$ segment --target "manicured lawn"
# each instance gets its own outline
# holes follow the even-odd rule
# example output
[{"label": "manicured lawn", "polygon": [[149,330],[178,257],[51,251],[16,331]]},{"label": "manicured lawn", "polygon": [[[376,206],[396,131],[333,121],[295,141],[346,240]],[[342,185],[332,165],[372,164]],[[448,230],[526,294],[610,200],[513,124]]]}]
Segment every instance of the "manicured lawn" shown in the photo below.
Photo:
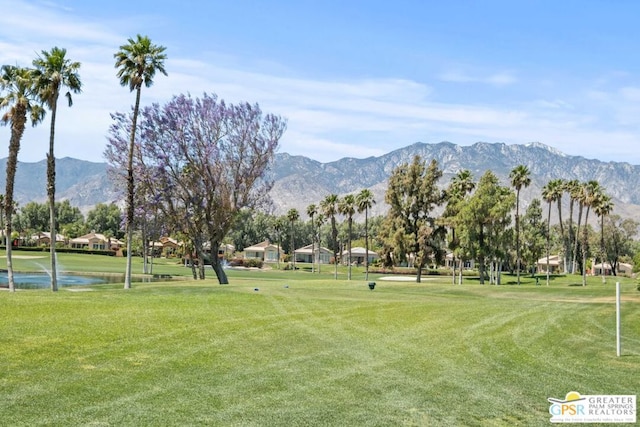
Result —
[{"label": "manicured lawn", "polygon": [[230,271],[231,285],[219,286],[214,280],[138,284],[126,292],[120,285],[99,285],[87,290],[66,288],[55,294],[47,290],[0,291],[0,425],[15,426],[59,425],[132,426],[150,425],[289,426],[302,425],[433,426],[549,425],[548,397],[562,398],[572,389],[583,394],[638,394],[640,357],[640,295],[633,280],[623,280],[623,357],[616,357],[614,279],[602,286],[599,278],[590,278],[589,287],[572,286],[580,277],[555,278],[551,287],[536,286],[530,277],[522,286],[481,286],[471,278],[462,286],[452,286],[447,278],[426,277],[422,284],[376,280],[376,290],[370,291],[359,271],[355,281],[333,280],[329,267],[320,276],[302,272]]}]

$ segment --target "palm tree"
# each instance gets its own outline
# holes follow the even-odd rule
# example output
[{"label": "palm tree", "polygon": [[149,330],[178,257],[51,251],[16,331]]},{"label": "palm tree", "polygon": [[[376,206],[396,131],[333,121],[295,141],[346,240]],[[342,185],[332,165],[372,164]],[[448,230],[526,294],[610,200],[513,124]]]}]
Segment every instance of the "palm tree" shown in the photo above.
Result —
[{"label": "palm tree", "polygon": [[338,205],[338,209],[341,214],[347,216],[348,230],[347,244],[348,256],[348,280],[351,280],[352,259],[351,256],[352,229],[353,217],[356,211],[356,204],[355,195],[349,194],[343,197],[340,201]]},{"label": "palm tree", "polygon": [[127,258],[124,289],[131,289],[131,277],[132,243],[134,215],[134,191],[133,160],[136,128],[139,111],[140,98],[142,85],[149,87],[153,84],[153,78],[157,72],[167,75],[163,65],[167,56],[163,53],[166,48],[158,45],[154,45],[148,37],[138,34],[136,39],[128,38],[128,44],[120,46],[120,50],[113,56],[116,60],[115,66],[118,70],[117,75],[122,86],[128,86],[131,92],[136,91],[136,96],[133,113],[128,153],[127,176],[127,212],[126,219],[127,241]]},{"label": "palm tree", "polygon": [[329,218],[331,222],[331,228],[332,244],[334,259],[334,278],[337,279],[337,266],[338,262],[337,249],[337,236],[338,234],[336,222],[336,215],[338,212],[337,208],[338,200],[338,196],[335,194],[330,194],[323,199],[320,204],[322,212],[325,218]]},{"label": "palm tree", "polygon": [[531,182],[530,172],[527,166],[523,165],[519,165],[512,170],[509,176],[511,181],[511,185],[516,189],[516,213],[515,217],[516,239],[516,260],[517,284],[520,285],[520,265],[521,261],[520,256],[520,229],[519,206],[519,202],[520,192],[523,187],[525,188],[529,186]]},{"label": "palm tree", "polygon": [[294,223],[298,220],[300,216],[298,211],[294,207],[287,212],[287,218],[290,224],[290,229],[291,249],[290,249],[292,258],[293,266],[294,271],[295,269],[295,251],[294,228]]},{"label": "palm tree", "polygon": [[307,208],[306,212],[310,219],[312,231],[312,252],[311,250],[312,258],[311,256],[312,264],[312,274],[314,271],[316,258],[315,255],[315,239],[316,241],[315,229],[314,218],[318,213],[316,204],[310,204]]},{"label": "palm tree", "polygon": [[[570,198],[569,208],[568,233],[567,237],[564,242],[566,252],[565,259],[571,255],[573,251],[572,252],[573,243],[578,237],[577,233],[574,232],[573,227],[573,213],[575,204],[579,198],[581,190],[580,182],[574,179],[564,182],[564,190],[569,194]],[[575,269],[575,258],[571,257],[572,261],[569,270],[573,273]]]},{"label": "palm tree", "polygon": [[365,212],[365,280],[368,280],[369,268],[369,238],[368,233],[369,229],[368,224],[368,215],[369,211],[376,202],[374,198],[373,193],[368,189],[362,189],[356,197],[356,201],[358,212]]},{"label": "palm tree", "polygon": [[324,223],[324,217],[322,213],[318,212],[317,216],[316,214],[315,227],[316,227],[314,232],[317,232],[318,254],[318,266],[317,271],[320,275],[321,269],[321,257],[320,259],[322,245],[321,244],[322,239],[321,238],[321,228]]},{"label": "palm tree", "polygon": [[601,270],[602,280],[602,284],[606,283],[606,280],[604,272],[605,254],[604,229],[604,222],[605,216],[610,214],[613,209],[613,203],[610,196],[607,195],[603,192],[599,192],[594,202],[594,211],[600,218],[601,233],[600,240],[600,244],[601,262],[602,266]]},{"label": "palm tree", "polygon": [[6,166],[6,188],[4,198],[4,210],[8,282],[10,291],[15,291],[11,251],[12,247],[12,215],[14,211],[14,202],[13,198],[17,159],[21,141],[26,125],[28,114],[34,127],[44,118],[45,110],[37,103],[38,97],[36,86],[36,81],[33,69],[7,65],[1,67],[0,80],[0,110],[6,110],[0,119],[3,124],[10,124],[11,128],[9,147],[9,153]]},{"label": "palm tree", "polygon": [[547,239],[546,252],[546,285],[549,286],[550,278],[550,269],[549,265],[550,253],[550,223],[552,204],[556,202],[561,198],[563,182],[561,179],[555,179],[548,182],[546,186],[543,187],[542,192],[542,197],[548,204],[547,234],[546,239]]},{"label": "palm tree", "polygon": [[51,110],[49,145],[49,151],[47,155],[47,190],[49,201],[50,225],[50,255],[51,267],[50,274],[52,291],[58,291],[55,245],[57,232],[56,227],[55,204],[55,159],[54,150],[55,128],[57,113],[57,104],[62,86],[69,89],[65,94],[70,108],[73,103],[71,93],[80,93],[82,84],[78,72],[81,65],[79,62],[71,62],[66,56],[66,49],[55,47],[50,52],[42,51],[42,55],[33,61],[40,99]]},{"label": "palm tree", "polygon": [[[580,231],[583,213],[586,201],[587,194],[586,183],[578,183],[577,187],[574,190],[574,194],[573,196],[578,204],[578,215],[575,234],[575,238],[574,242],[572,265],[577,266],[578,247],[580,239]],[[584,247],[580,249],[584,251]],[[574,272],[575,268],[571,271]]]},{"label": "palm tree", "polygon": [[[564,179],[556,179],[553,187],[554,191],[554,198],[557,204],[558,212],[558,219],[559,223],[561,240],[564,241],[565,237],[565,233],[564,226],[562,218],[562,200],[564,192]],[[566,270],[566,258],[565,256],[564,267],[565,272]]]},{"label": "palm tree", "polygon": [[278,245],[277,248],[277,264],[278,270],[280,267],[280,261],[281,255],[280,251],[282,247],[282,233],[286,226],[286,219],[281,216],[276,218],[275,217],[273,224],[273,228],[277,236]]},{"label": "palm tree", "polygon": [[585,208],[585,221],[583,227],[583,239],[582,258],[583,262],[582,269],[582,286],[586,286],[586,258],[588,247],[588,217],[590,208],[594,206],[595,201],[597,200],[598,194],[602,192],[602,189],[597,181],[591,180],[585,184],[583,201]]}]

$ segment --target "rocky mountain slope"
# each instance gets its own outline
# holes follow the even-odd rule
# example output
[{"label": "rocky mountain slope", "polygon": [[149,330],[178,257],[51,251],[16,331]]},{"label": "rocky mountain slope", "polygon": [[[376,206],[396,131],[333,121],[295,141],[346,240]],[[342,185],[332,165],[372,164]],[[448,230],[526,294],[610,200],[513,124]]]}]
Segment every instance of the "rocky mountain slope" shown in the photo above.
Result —
[{"label": "rocky mountain slope", "polygon": [[[621,162],[603,162],[578,156],[569,156],[542,144],[511,145],[480,142],[470,146],[460,146],[446,141],[436,144],[417,143],[388,153],[382,156],[362,159],[344,158],[333,162],[323,163],[301,156],[293,156],[286,153],[278,153],[272,172],[274,186],[270,194],[273,201],[273,213],[282,214],[292,208],[298,209],[304,218],[307,205],[314,203],[318,204],[326,195],[333,193],[340,195],[357,192],[368,187],[374,194],[377,202],[372,214],[383,214],[386,210],[384,199],[388,178],[393,169],[403,163],[410,162],[416,153],[427,160],[436,159],[445,173],[441,185],[446,186],[452,176],[462,169],[469,169],[476,180],[487,170],[491,170],[507,185],[509,172],[516,166],[522,164],[528,166],[532,174],[532,184],[520,193],[524,207],[534,198],[540,197],[542,187],[552,178],[575,179],[580,181],[597,180],[613,198],[615,205],[614,212],[625,217],[640,217],[640,167]],[[97,163],[68,158],[57,159],[57,200],[69,199],[72,205],[80,207],[84,213],[97,203],[118,201],[118,196],[107,176],[106,163]],[[19,204],[23,205],[29,201],[46,202],[46,161],[33,163],[20,163],[17,171],[15,197]],[[4,191],[6,159],[0,159],[0,192]]]},{"label": "rocky mountain slope", "polygon": [[328,194],[335,193],[341,195],[358,192],[363,188],[371,189],[377,201],[373,214],[383,214],[386,210],[384,199],[388,177],[394,168],[403,163],[411,162],[416,153],[427,160],[436,159],[445,173],[441,182],[444,187],[456,173],[464,169],[469,169],[477,181],[486,170],[491,170],[508,186],[510,170],[521,164],[526,165],[531,171],[532,181],[529,187],[521,191],[521,199],[524,207],[534,198],[540,198],[542,187],[552,179],[561,178],[567,180],[576,179],[580,181],[597,180],[613,198],[615,205],[614,212],[626,217],[640,215],[640,167],[618,162],[603,162],[578,156],[569,156],[542,144],[511,145],[480,142],[470,146],[460,146],[446,141],[436,144],[416,143],[381,156],[363,159],[345,158],[331,163],[320,163],[301,156],[291,156],[287,154],[279,154],[274,168],[276,180],[271,193],[277,213],[285,213],[287,209],[294,207],[303,213],[309,204],[318,202]]},{"label": "rocky mountain slope", "polygon": [[[107,164],[69,158],[56,159],[56,201],[69,200],[72,206],[77,206],[85,213],[98,203],[118,202],[118,196],[107,176]],[[17,167],[14,193],[14,197],[19,207],[31,201],[42,203],[47,202],[46,181],[46,160],[33,163],[19,162]],[[0,160],[0,193],[4,193],[6,185],[6,158]]]}]

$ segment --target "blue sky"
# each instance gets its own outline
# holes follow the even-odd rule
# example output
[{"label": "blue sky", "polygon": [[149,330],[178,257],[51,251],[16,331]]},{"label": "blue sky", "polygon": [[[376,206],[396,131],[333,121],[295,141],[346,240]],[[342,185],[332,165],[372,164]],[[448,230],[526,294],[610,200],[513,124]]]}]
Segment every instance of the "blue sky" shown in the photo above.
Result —
[{"label": "blue sky", "polygon": [[[113,55],[128,38],[140,32],[166,48],[168,78],[159,74],[153,87],[143,89],[142,103],[165,102],[178,93],[215,93],[227,101],[259,103],[264,111],[285,116],[289,123],[279,151],[327,162],[341,158],[377,156],[418,141],[432,143],[447,141],[466,146],[479,141],[513,144],[540,142],[570,155],[640,164],[640,77],[640,57],[638,53],[640,2],[625,0],[541,0],[363,1],[359,0],[205,1],[81,1],[0,0],[0,64],[29,65],[38,52],[57,46],[67,48],[69,57],[82,63],[83,94],[74,95],[74,107],[60,109],[57,125],[56,155],[102,162],[110,112],[128,111],[135,98],[116,78]],[[48,125],[26,129],[19,159],[26,162],[44,160],[48,145]],[[8,153],[9,128],[0,126],[0,158]]]}]

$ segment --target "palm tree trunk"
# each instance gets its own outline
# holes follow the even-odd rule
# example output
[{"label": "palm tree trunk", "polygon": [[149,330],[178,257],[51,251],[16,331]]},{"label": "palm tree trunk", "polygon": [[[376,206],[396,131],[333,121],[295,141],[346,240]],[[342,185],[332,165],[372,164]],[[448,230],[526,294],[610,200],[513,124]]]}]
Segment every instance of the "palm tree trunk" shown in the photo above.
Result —
[{"label": "palm tree trunk", "polygon": [[321,248],[322,248],[321,244],[321,240],[320,225],[318,225],[317,239],[318,243],[318,247],[317,260],[318,264],[317,273],[320,274],[321,272]]},{"label": "palm tree trunk", "polygon": [[290,250],[292,261],[293,270],[295,271],[296,269],[295,255],[294,244],[294,233],[293,220],[291,223],[291,233],[290,244],[291,248]]},{"label": "palm tree trunk", "polygon": [[352,224],[352,220],[353,219],[349,218],[348,229],[349,236],[348,237],[348,280],[351,280],[352,276],[352,261],[351,246]]},{"label": "palm tree trunk", "polygon": [[[600,245],[601,261],[602,269],[601,267],[602,283],[604,284],[606,283],[606,279],[604,270],[605,256],[604,232],[604,218],[605,214],[603,213],[601,217],[601,238]],[[612,265],[612,272],[614,271]]]},{"label": "palm tree trunk", "polygon": [[334,255],[334,279],[337,280],[338,276],[338,264],[337,231],[335,218],[333,215],[331,218],[333,246],[334,247],[333,251]]},{"label": "palm tree trunk", "polygon": [[[573,260],[573,255],[571,252],[571,241],[574,235],[573,224],[573,211],[575,200],[571,197],[569,209],[568,235],[566,240],[564,244],[567,252],[566,259],[569,255]],[[572,264],[570,270],[571,273],[574,273],[575,265]]]},{"label": "palm tree trunk", "polygon": [[[572,264],[572,271],[575,271],[575,267],[577,263],[578,239],[579,241],[580,235],[580,231],[583,208],[582,202],[579,206],[578,214],[578,218],[576,227],[575,234],[574,248]],[[584,252],[584,247],[583,250]]]},{"label": "palm tree trunk", "polygon": [[54,144],[55,132],[55,124],[57,112],[57,102],[53,101],[51,109],[50,138],[49,139],[49,152],[47,156],[47,189],[49,199],[50,227],[50,269],[51,289],[54,293],[58,290],[57,277],[56,246],[56,240],[57,233],[56,226],[55,203],[55,178],[56,174],[55,165]]},{"label": "palm tree trunk", "polygon": [[141,86],[137,86],[136,97],[132,121],[129,146],[127,173],[127,219],[126,223],[127,239],[127,254],[124,289],[131,289],[132,259],[133,224],[134,220],[134,199],[135,191],[133,171],[133,159],[135,143],[135,135],[140,102]]},{"label": "palm tree trunk", "polygon": [[583,226],[583,245],[582,252],[583,256],[582,258],[583,262],[582,269],[582,286],[586,286],[586,260],[588,240],[588,229],[587,225],[589,210],[589,206],[587,205],[585,216],[585,222]]},{"label": "palm tree trunk", "polygon": [[549,259],[550,257],[550,226],[551,206],[551,202],[549,202],[548,215],[547,227],[547,231],[546,260],[546,285],[549,286],[550,280],[550,271],[549,273],[550,265]]},{"label": "palm tree trunk", "polygon": [[520,239],[519,208],[519,199],[520,191],[518,188],[517,193],[516,216],[515,221],[516,219],[516,263],[517,281],[517,285],[521,285],[520,278]]},{"label": "palm tree trunk", "polygon": [[12,226],[13,202],[14,187],[18,153],[22,136],[24,132],[26,121],[26,109],[21,106],[17,106],[15,112],[15,116],[11,122],[11,134],[9,148],[9,155],[7,160],[6,171],[5,210],[5,218],[6,222],[5,226],[6,246],[8,284],[10,292],[15,292],[15,285],[12,261]]},{"label": "palm tree trunk", "polygon": [[315,234],[313,231],[314,226],[313,221],[313,216],[311,216],[312,236],[312,240],[311,261],[312,266],[311,270],[311,273],[314,273],[315,271],[316,254],[315,253]]},{"label": "palm tree trunk", "polygon": [[368,280],[369,268],[369,250],[368,229],[368,208],[365,207],[365,280]]},{"label": "palm tree trunk", "polygon": [[[564,224],[563,226],[562,217],[562,208],[561,210],[562,202],[562,197],[559,197],[557,201],[559,221],[560,228],[561,240],[564,241],[565,237]],[[567,262],[566,255],[562,258],[564,258],[564,270],[566,273],[567,269]]]}]

